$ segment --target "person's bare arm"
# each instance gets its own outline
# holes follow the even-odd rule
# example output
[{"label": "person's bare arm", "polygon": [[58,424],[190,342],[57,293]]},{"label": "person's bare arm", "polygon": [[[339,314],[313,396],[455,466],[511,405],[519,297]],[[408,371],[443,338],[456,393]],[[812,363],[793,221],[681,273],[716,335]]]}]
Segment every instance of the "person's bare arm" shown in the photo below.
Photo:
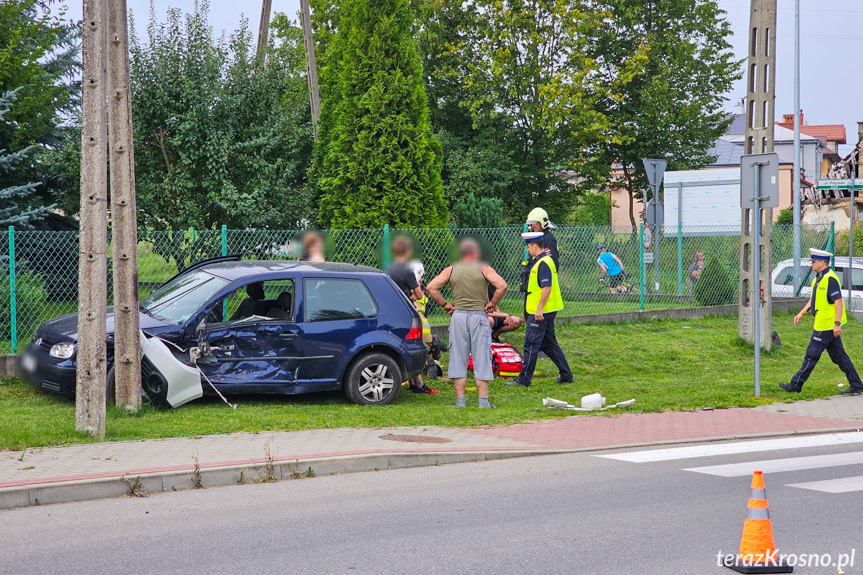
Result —
[{"label": "person's bare arm", "polygon": [[447,303],[440,291],[448,282],[452,273],[452,266],[446,268],[427,285],[428,296],[451,315],[454,308],[451,304]]},{"label": "person's bare arm", "polygon": [[624,266],[622,262],[619,257],[615,254],[613,254],[613,257],[616,262],[622,271],[623,269],[624,271]]},{"label": "person's bare arm", "polygon": [[412,296],[412,301],[417,301],[422,299],[423,295],[422,289],[418,286],[417,287],[413,289],[411,294]]},{"label": "person's bare arm", "polygon": [[807,301],[805,305],[801,311],[795,316],[794,321],[794,325],[798,325],[803,316],[809,312],[811,304],[811,301]]},{"label": "person's bare arm", "polygon": [[601,269],[601,277],[603,278],[607,277],[608,273],[607,272],[607,267],[602,262],[598,262]]},{"label": "person's bare arm", "polygon": [[507,290],[507,283],[491,266],[485,265],[482,270],[482,273],[488,283],[495,287],[495,292],[486,307],[486,312],[493,312],[504,295]]},{"label": "person's bare arm", "polygon": [[841,334],[841,320],[843,312],[844,304],[842,297],[834,301],[835,307],[835,323],[840,323],[840,325],[834,325],[833,330],[834,336],[839,337]]}]

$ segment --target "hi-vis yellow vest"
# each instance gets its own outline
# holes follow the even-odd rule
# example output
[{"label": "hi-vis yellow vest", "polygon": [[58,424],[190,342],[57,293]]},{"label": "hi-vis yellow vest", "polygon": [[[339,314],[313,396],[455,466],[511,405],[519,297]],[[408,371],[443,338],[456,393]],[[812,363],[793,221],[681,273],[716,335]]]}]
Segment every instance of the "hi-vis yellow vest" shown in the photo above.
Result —
[{"label": "hi-vis yellow vest", "polygon": [[425,314],[428,300],[428,296],[424,293],[422,298],[413,302],[417,311],[420,316],[422,327],[422,339],[424,343],[432,343],[432,335],[430,329],[430,324]]},{"label": "hi-vis yellow vest", "polygon": [[[819,282],[817,279],[813,280],[812,287],[814,293],[815,293],[813,314],[815,314],[814,330],[821,331],[832,330],[835,324],[835,304],[830,304],[827,298],[827,291],[830,278],[834,278],[841,287],[841,281],[831,268],[829,269]],[[843,302],[841,322],[844,326],[847,320],[845,307]]]},{"label": "hi-vis yellow vest", "polygon": [[552,280],[551,291],[542,312],[553,312],[563,310],[563,303],[558,281],[558,277],[556,267],[553,260],[550,255],[546,254],[535,262],[530,272],[527,290],[526,307],[527,314],[535,314],[539,305],[542,289],[539,285],[538,278],[538,269],[541,262],[545,262],[551,270],[552,276]]}]

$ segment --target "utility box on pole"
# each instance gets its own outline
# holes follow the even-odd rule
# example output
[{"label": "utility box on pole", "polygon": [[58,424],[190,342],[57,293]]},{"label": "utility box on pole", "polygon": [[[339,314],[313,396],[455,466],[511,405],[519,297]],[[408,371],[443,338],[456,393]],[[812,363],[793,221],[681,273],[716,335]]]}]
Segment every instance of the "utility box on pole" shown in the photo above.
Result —
[{"label": "utility box on pole", "polygon": [[[760,313],[760,347],[770,351],[772,330],[772,292],[771,288],[773,216],[771,207],[757,206],[751,203],[741,203],[740,278],[738,335],[747,342],[755,344],[755,316]],[[746,155],[772,153],[774,148],[775,87],[777,0],[751,0],[748,52],[746,121],[744,149]],[[754,267],[754,251],[757,244],[759,251],[759,270]],[[761,235],[756,243],[755,232],[757,228]],[[756,217],[761,225],[755,226]]]}]

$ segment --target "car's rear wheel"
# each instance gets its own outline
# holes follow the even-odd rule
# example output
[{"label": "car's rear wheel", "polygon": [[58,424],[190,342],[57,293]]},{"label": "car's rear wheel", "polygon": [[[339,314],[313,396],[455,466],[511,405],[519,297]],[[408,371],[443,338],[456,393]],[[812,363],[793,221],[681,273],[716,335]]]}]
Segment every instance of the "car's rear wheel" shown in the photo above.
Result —
[{"label": "car's rear wheel", "polygon": [[343,385],[346,394],[349,400],[360,405],[384,405],[392,403],[398,395],[401,388],[402,377],[401,370],[395,360],[383,353],[368,353],[356,359],[347,372]]}]

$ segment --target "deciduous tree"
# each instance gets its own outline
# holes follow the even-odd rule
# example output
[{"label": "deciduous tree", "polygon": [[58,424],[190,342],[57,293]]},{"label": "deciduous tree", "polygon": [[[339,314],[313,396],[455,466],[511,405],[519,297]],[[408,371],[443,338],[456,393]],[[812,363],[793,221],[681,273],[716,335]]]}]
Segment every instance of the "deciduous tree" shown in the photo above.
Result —
[{"label": "deciduous tree", "polygon": [[[633,203],[647,185],[642,162],[643,158],[667,158],[670,169],[686,169],[700,167],[714,160],[708,150],[726,130],[731,120],[722,108],[732,84],[741,74],[739,62],[735,59],[728,41],[731,34],[730,26],[716,0],[591,0],[589,4],[594,12],[606,13],[602,26],[596,28],[586,56],[595,62],[598,90],[592,94],[597,112],[607,120],[607,137],[600,140],[596,157],[600,167],[592,173],[601,175],[600,181],[626,190],[630,198],[629,212],[632,226],[636,225]],[[611,177],[612,166],[618,166],[617,177]]]}]

